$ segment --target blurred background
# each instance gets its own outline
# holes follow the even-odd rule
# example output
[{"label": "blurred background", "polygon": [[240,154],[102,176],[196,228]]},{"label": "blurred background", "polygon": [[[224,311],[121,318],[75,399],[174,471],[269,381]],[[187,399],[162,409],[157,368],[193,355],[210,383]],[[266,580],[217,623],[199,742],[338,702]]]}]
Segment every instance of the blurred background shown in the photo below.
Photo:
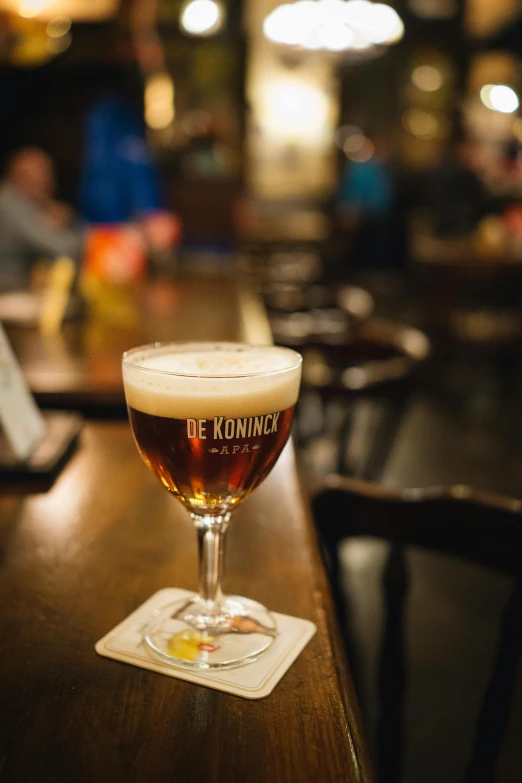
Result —
[{"label": "blurred background", "polygon": [[[442,485],[463,498],[472,488],[501,496],[514,510],[522,492],[522,140],[521,89],[522,8],[517,0],[302,0],[281,4],[274,0],[0,0],[0,79],[3,106],[0,127],[0,315],[25,370],[41,381],[53,375],[27,337],[42,291],[68,277],[74,282],[65,318],[91,320],[82,345],[96,371],[105,372],[104,344],[132,327],[147,316],[136,304],[136,293],[148,285],[148,312],[175,313],[176,281],[189,274],[205,282],[225,275],[254,290],[263,302],[274,340],[304,353],[304,378],[295,435],[305,484],[318,493],[332,474],[379,483],[393,491]],[[519,566],[472,562],[417,546],[403,548],[399,569],[387,536],[363,531],[340,542],[341,619],[366,727],[381,780],[427,783],[522,780],[520,633],[512,623],[510,653],[505,660],[505,605],[518,584]],[[400,644],[386,648],[385,617],[394,596],[402,599],[396,621],[405,632]],[[491,676],[499,670],[510,674],[501,694],[491,696]],[[49,262],[64,256],[72,260],[72,272],[51,272]],[[66,352],[47,346],[46,360],[67,363]],[[502,708],[491,725],[485,722],[492,705]],[[95,415],[122,415],[99,405]],[[320,536],[326,522],[317,514]]]}]

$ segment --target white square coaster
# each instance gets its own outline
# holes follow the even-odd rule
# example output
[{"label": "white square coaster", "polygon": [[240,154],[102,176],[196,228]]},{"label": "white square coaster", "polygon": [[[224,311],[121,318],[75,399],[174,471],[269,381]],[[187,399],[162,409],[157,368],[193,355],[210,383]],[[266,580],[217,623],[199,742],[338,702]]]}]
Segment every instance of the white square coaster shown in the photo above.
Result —
[{"label": "white square coaster", "polygon": [[156,659],[148,650],[142,640],[143,630],[154,610],[165,604],[190,596],[192,592],[176,588],[167,588],[157,592],[96,644],[95,649],[99,655],[121,661],[177,678],[251,699],[259,699],[267,697],[315,633],[317,627],[310,621],[273,612],[279,634],[274,643],[258,660],[236,668],[217,671],[201,670],[175,666]]}]

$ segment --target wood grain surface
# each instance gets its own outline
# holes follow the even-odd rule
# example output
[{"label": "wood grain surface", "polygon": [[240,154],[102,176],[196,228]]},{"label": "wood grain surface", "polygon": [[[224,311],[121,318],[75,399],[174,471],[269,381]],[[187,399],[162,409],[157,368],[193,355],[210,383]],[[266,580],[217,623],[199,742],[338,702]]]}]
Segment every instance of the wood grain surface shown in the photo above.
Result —
[{"label": "wood grain surface", "polygon": [[298,783],[308,781],[368,781],[372,780],[352,689],[337,642],[328,589],[297,481],[291,448],[287,448],[274,471],[261,488],[238,509],[230,529],[226,562],[225,590],[258,599],[274,610],[310,619],[317,624],[319,631],[270,696],[260,701],[249,701],[96,656],[93,644],[159,588],[170,586],[196,589],[196,537],[187,513],[160,485],[141,462],[125,423],[89,423],[83,431],[81,447],[49,493],[22,497],[5,495],[0,498],[2,568],[0,573],[1,629],[0,693],[1,780],[19,783],[42,781],[232,781]]},{"label": "wood grain surface", "polygon": [[[274,610],[313,620],[319,631],[267,699],[250,701],[96,656],[94,644],[158,589],[170,586],[196,589],[196,535],[185,509],[164,490],[140,460],[126,422],[89,422],[84,426],[79,449],[49,491],[31,495],[4,489],[0,499],[0,634],[0,780],[9,783],[118,783],[122,781],[177,783],[326,783],[339,781],[369,783],[373,779],[351,681],[341,648],[330,593],[303,490],[299,487],[291,445],[287,448],[269,478],[237,511],[229,532],[224,590],[257,599]],[[33,388],[50,395],[83,394],[86,401],[101,395],[121,395],[120,351],[135,344],[158,339],[267,339],[262,313],[250,303],[244,309],[238,288],[225,281],[188,281],[155,295],[156,307],[149,303],[150,317],[133,333],[121,329],[92,335],[93,324],[69,325],[74,331],[57,342],[45,343],[34,333],[20,333],[16,349]]]},{"label": "wood grain surface", "polygon": [[[170,281],[158,281],[132,293],[122,302],[127,315],[116,323],[95,315],[65,324],[58,336],[43,336],[35,329],[12,327],[8,328],[8,336],[30,387],[40,405],[55,408],[72,408],[90,413],[117,411],[120,415],[125,412],[121,368],[121,356],[124,351],[135,346],[157,341],[222,340],[249,340],[252,321],[251,304],[237,285],[228,280],[188,277]],[[259,330],[259,314],[254,329]]]}]

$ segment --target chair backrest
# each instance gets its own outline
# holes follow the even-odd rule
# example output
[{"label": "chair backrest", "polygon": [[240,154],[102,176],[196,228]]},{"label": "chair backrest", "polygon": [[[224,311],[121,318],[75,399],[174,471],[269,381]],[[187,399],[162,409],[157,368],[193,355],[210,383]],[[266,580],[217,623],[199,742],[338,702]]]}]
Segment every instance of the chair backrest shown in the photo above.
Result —
[{"label": "chair backrest", "polygon": [[492,783],[498,759],[511,714],[515,680],[522,647],[522,501],[474,491],[464,486],[396,491],[376,484],[338,476],[330,476],[313,497],[313,509],[332,582],[332,588],[351,662],[356,667],[355,678],[357,682],[357,662],[351,630],[347,624],[346,604],[340,574],[339,545],[344,539],[361,536],[377,537],[392,542],[382,578],[384,613],[378,671],[378,713],[376,765],[380,783],[400,783],[403,766],[405,695],[408,678],[406,647],[406,609],[410,580],[405,550],[411,545],[449,553],[515,576],[514,588],[503,612],[495,657],[476,723],[474,745],[462,783]]},{"label": "chair backrest", "polygon": [[452,553],[513,574],[520,573],[522,562],[522,501],[497,495],[476,491],[467,486],[433,487],[420,489],[394,490],[377,484],[339,476],[330,476],[321,485],[313,498],[313,508],[320,535],[327,549],[344,538],[363,535],[380,537],[401,544],[410,544]]}]

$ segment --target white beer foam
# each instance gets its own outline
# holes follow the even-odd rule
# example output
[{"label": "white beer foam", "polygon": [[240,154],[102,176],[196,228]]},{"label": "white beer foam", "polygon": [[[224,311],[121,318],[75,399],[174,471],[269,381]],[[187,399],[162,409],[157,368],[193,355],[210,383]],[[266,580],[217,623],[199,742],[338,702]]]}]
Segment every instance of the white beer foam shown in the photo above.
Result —
[{"label": "white beer foam", "polygon": [[258,416],[287,409],[297,402],[301,372],[300,355],[290,349],[277,347],[253,347],[227,343],[204,344],[139,349],[126,356],[123,363],[123,374],[127,403],[135,409],[153,415],[179,419],[192,418],[210,419],[216,416],[235,418]]}]

